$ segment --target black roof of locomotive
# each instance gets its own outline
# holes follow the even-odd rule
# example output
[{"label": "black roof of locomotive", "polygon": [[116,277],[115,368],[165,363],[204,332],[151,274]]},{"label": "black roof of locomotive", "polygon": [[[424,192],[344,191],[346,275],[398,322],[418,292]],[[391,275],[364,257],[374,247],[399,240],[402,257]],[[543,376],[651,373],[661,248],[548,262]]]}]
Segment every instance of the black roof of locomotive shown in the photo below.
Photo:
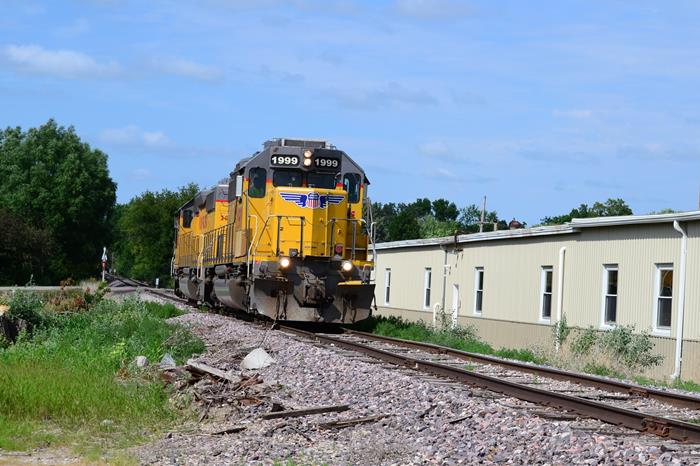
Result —
[{"label": "black roof of locomotive", "polygon": [[[281,138],[276,138],[264,142],[262,150],[240,160],[231,174],[233,178],[241,169],[245,168],[254,161],[259,161],[264,157],[268,157],[272,151],[278,152],[280,148],[284,148],[282,153],[301,155],[303,150],[308,148],[333,151],[340,154],[344,162],[349,162],[354,168],[354,169],[362,174],[365,185],[370,183],[363,169],[345,152],[336,148],[335,146],[324,140]],[[226,199],[228,192],[228,185],[220,182],[217,186],[201,191],[181,206],[178,210],[178,212],[190,207],[195,206],[199,207],[204,206],[208,195],[214,191],[217,199]],[[265,166],[269,165],[266,158]]]},{"label": "black roof of locomotive", "polygon": [[[252,162],[259,162],[264,158],[266,167],[269,163],[266,158],[273,152],[282,154],[301,155],[304,149],[311,148],[326,151],[332,151],[340,155],[343,160],[343,166],[345,166],[345,162],[349,162],[357,172],[361,173],[365,184],[370,184],[365,172],[347,153],[326,141],[322,140],[279,138],[266,141],[263,145],[263,149],[239,161],[231,175],[232,178],[242,169],[247,168]],[[347,172],[347,170],[342,171]]]}]

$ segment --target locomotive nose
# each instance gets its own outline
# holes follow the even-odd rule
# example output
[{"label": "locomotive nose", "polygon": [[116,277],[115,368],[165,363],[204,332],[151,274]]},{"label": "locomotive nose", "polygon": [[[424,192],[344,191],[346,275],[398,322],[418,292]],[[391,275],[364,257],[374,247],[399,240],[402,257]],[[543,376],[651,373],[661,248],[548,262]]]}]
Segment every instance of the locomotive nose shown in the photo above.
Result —
[{"label": "locomotive nose", "polygon": [[343,232],[344,227],[335,220],[346,216],[346,196],[344,191],[335,189],[316,189],[309,192],[309,188],[279,188],[272,207],[275,216],[279,218],[279,228],[278,235],[280,247],[278,253],[282,255],[291,255],[291,251],[296,250],[298,255],[302,256],[327,257],[333,255],[332,247],[334,238],[338,238]]}]

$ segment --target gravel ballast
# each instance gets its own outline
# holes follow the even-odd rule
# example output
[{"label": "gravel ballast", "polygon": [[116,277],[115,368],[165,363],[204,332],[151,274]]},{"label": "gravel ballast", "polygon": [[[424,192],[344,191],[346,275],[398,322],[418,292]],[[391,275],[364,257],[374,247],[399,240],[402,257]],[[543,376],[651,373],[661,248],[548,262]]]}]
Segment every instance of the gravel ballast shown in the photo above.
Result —
[{"label": "gravel ballast", "polygon": [[[285,464],[290,460],[295,464],[470,464],[478,463],[575,464],[675,464],[697,462],[696,446],[684,445],[590,420],[558,420],[556,411],[476,389],[425,376],[419,377],[417,373],[367,361],[365,357],[337,349],[325,348],[277,331],[271,331],[221,315],[191,312],[172,320],[188,326],[207,343],[208,351],[197,359],[223,370],[238,372],[241,359],[251,349],[261,346],[276,360],[274,364],[254,372],[262,377],[263,383],[257,386],[259,405],[246,407],[217,404],[211,415],[200,424],[175,432],[156,442],[139,448],[136,452],[142,462],[152,464]],[[261,420],[260,416],[273,404],[286,410],[345,404],[351,405],[348,411],[284,419]],[[377,421],[336,429],[321,429],[317,424],[376,415],[389,415]],[[229,426],[245,426],[246,430],[226,435],[207,434]]]}]

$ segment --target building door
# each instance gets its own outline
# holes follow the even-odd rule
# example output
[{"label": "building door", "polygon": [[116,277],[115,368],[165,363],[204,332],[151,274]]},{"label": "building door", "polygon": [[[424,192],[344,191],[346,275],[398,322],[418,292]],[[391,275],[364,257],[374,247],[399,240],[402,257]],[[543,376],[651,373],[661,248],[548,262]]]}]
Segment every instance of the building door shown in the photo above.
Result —
[{"label": "building door", "polygon": [[459,310],[461,306],[461,302],[459,294],[459,284],[453,284],[452,308],[452,326],[453,328],[457,325],[458,321]]}]

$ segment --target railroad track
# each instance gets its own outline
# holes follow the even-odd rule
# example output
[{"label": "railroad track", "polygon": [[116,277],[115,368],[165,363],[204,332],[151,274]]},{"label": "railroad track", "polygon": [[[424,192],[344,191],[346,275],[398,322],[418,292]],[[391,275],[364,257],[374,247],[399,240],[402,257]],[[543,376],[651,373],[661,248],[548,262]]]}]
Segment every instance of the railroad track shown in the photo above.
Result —
[{"label": "railroad track", "polygon": [[[280,330],[326,345],[362,354],[385,363],[480,388],[542,406],[564,410],[585,417],[686,443],[700,444],[700,425],[688,420],[700,419],[700,397],[661,390],[609,379],[471,353],[431,344],[392,338],[348,329],[341,335],[317,333],[281,325]],[[143,291],[180,304],[188,304],[185,300],[163,290],[149,289]]]},{"label": "railroad track", "polygon": [[[700,408],[700,400],[696,400],[693,411],[687,408],[690,401],[688,395],[679,395],[683,400],[675,403],[684,403],[684,407],[663,405],[657,400],[652,400],[656,404],[643,410],[640,401],[648,401],[627,391],[624,396],[610,397],[610,387],[603,390],[606,396],[600,397],[598,387],[591,387],[596,391],[580,391],[580,382],[573,382],[574,374],[564,382],[578,386],[553,389],[541,388],[536,385],[549,386],[546,380],[522,380],[522,373],[508,369],[505,373],[489,373],[487,364],[480,367],[471,364],[465,368],[465,359],[453,355],[446,359],[443,352],[438,363],[434,359],[439,347],[400,340],[393,342],[386,338],[354,332],[349,332],[343,335],[332,335],[309,332],[291,327],[281,327],[281,330],[327,345],[360,353],[392,365],[405,367],[420,372],[452,380],[456,382],[478,387],[539,405],[556,408],[615,425],[683,442],[700,444],[700,425],[660,413],[667,412],[688,419],[700,414],[696,409]],[[567,373],[559,371],[556,382],[560,383]],[[668,393],[666,399],[670,400],[677,395]],[[627,384],[620,382],[618,393]],[[512,381],[517,376],[520,380]]]},{"label": "railroad track", "polygon": [[132,279],[109,273],[105,273],[105,277],[107,281],[112,283],[117,282],[123,284],[116,287],[122,286],[127,287],[150,287],[150,284]]}]

